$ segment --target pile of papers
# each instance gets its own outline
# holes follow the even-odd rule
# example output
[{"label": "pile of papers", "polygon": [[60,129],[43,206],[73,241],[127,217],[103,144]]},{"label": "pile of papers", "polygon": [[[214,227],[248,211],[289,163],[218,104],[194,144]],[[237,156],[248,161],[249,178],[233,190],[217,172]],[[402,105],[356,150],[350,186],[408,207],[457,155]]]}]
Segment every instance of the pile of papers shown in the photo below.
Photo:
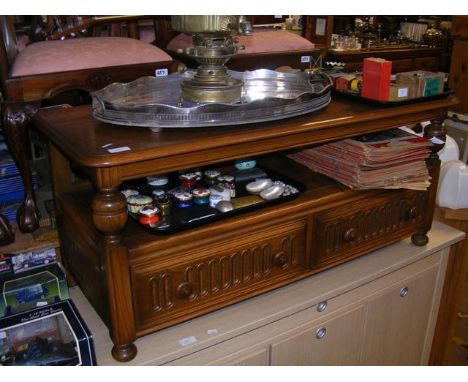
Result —
[{"label": "pile of papers", "polygon": [[397,188],[404,188],[416,190],[426,190],[430,185],[430,178],[425,160],[430,154],[430,148],[432,144],[429,140],[400,129],[395,129],[387,131],[376,133],[329,143],[289,155],[294,160],[317,172],[324,174],[354,189]]}]

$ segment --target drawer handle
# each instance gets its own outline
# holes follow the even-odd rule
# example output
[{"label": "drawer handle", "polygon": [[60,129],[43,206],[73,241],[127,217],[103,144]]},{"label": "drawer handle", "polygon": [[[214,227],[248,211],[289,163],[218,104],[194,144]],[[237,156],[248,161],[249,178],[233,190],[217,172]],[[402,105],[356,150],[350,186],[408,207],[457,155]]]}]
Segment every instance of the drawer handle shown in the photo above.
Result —
[{"label": "drawer handle", "polygon": [[317,308],[316,308],[318,312],[323,312],[327,307],[327,301],[324,301],[320,302],[317,306]]},{"label": "drawer handle", "polygon": [[407,296],[409,292],[409,288],[407,287],[403,287],[405,288],[401,288],[400,293],[400,297],[404,298],[405,297]]},{"label": "drawer handle", "polygon": [[418,217],[419,215],[419,208],[415,206],[412,206],[408,211],[408,218],[413,219]]},{"label": "drawer handle", "polygon": [[273,261],[276,267],[282,268],[286,266],[288,262],[288,258],[286,253],[282,251],[274,255],[274,257]]},{"label": "drawer handle", "polygon": [[176,291],[178,297],[184,299],[189,299],[192,297],[193,293],[193,286],[191,282],[184,282],[180,284],[179,284]]},{"label": "drawer handle", "polygon": [[320,340],[324,338],[326,334],[327,331],[325,327],[320,327],[322,328],[317,329],[316,334],[316,339]]},{"label": "drawer handle", "polygon": [[355,240],[357,236],[357,232],[355,228],[349,228],[344,234],[344,240],[347,242],[351,242]]}]

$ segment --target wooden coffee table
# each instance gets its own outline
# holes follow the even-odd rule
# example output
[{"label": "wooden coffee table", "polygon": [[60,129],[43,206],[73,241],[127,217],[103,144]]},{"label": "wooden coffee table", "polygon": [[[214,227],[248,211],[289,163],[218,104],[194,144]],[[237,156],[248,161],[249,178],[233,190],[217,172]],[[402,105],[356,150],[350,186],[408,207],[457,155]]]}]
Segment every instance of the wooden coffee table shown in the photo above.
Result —
[{"label": "wooden coffee table", "polygon": [[[81,289],[108,327],[114,344],[112,355],[119,361],[129,361],[136,355],[135,339],[144,335],[287,284],[362,255],[411,235],[415,243],[423,245],[432,222],[435,188],[431,187],[428,192],[401,190],[352,191],[328,178],[280,158],[284,151],[445,116],[447,109],[457,104],[455,97],[392,108],[381,108],[343,100],[333,100],[327,108],[305,116],[253,125],[189,129],[169,129],[154,133],[145,128],[112,125],[99,122],[92,117],[90,107],[41,109],[34,117],[33,124],[48,140],[61,248],[65,265],[77,281]],[[170,235],[156,235],[148,232],[127,216],[126,201],[118,189],[123,181],[166,172],[214,164],[240,158],[261,156],[264,164],[295,178],[305,184],[307,190],[297,198],[287,202]],[[438,164],[436,159],[428,164],[437,185]],[[77,181],[70,168],[87,179]]]}]

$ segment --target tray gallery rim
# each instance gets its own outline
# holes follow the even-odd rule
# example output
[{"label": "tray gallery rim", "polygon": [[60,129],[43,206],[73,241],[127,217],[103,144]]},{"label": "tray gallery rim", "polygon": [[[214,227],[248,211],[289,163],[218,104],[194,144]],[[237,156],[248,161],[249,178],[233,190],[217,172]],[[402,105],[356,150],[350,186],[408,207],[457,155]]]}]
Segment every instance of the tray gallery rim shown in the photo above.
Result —
[{"label": "tray gallery rim", "polygon": [[[243,72],[228,71],[232,76],[244,80],[242,103],[203,103],[199,104],[182,101],[180,85],[183,80],[193,77],[195,72],[189,70],[183,73],[174,73],[162,78],[147,76],[128,83],[113,83],[93,93],[92,116],[100,121],[113,124],[159,129],[164,128],[189,128],[219,126],[228,126],[264,122],[302,115],[324,108],[331,102],[332,80],[324,73],[319,80],[311,80],[307,73],[285,73],[265,69]],[[137,96],[143,97],[145,101],[132,103]]]}]

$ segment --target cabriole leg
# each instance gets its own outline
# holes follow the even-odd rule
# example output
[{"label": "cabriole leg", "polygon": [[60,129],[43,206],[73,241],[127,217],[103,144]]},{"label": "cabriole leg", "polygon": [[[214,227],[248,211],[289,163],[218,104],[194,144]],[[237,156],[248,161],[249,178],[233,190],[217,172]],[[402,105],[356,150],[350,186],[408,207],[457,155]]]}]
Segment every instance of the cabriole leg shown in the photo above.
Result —
[{"label": "cabriole leg", "polygon": [[27,153],[29,149],[29,140],[27,132],[27,126],[32,116],[38,109],[38,104],[7,104],[5,108],[4,121],[4,131],[6,140],[13,158],[20,172],[25,191],[25,198],[22,204],[17,211],[17,221],[20,231],[27,233],[35,231],[39,226],[40,215],[36,204],[32,180]]}]

